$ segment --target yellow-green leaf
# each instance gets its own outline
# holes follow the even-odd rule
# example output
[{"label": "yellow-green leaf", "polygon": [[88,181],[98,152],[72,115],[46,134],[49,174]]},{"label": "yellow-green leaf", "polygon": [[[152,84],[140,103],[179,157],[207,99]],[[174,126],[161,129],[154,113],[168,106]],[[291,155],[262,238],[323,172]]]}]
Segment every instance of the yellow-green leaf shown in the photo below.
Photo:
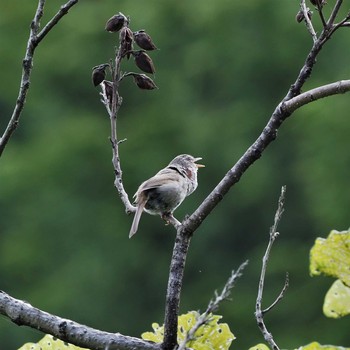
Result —
[{"label": "yellow-green leaf", "polygon": [[20,348],[17,350],[89,350],[87,349],[78,347],[68,343],[62,341],[50,335],[46,335],[37,343],[27,343],[25,344]]},{"label": "yellow-green leaf", "polygon": [[350,348],[341,347],[341,346],[326,345],[322,345],[317,342],[313,342],[309,344],[298,348],[297,350],[350,350]]},{"label": "yellow-green leaf", "polygon": [[315,244],[312,248],[310,254],[310,271],[312,276],[314,276],[322,274],[338,278],[346,285],[350,287],[350,232],[346,231],[338,232],[340,231],[332,230],[327,239],[317,238]]},{"label": "yellow-green leaf", "polygon": [[[225,323],[219,323],[219,320],[223,317],[218,315],[210,315],[210,319],[209,322],[199,328],[195,334],[195,339],[188,342],[187,346],[194,350],[228,350],[235,337],[231,332],[228,325]],[[196,323],[199,313],[195,311],[192,311],[178,317],[178,342],[181,343],[185,338],[187,333]],[[158,343],[162,343],[164,336],[164,326],[160,326],[156,323],[152,323],[153,332],[146,332],[141,335],[144,340],[151,341]]]},{"label": "yellow-green leaf", "polygon": [[269,347],[262,343],[261,343],[259,344],[258,344],[250,348],[249,350],[269,350]]},{"label": "yellow-green leaf", "polygon": [[350,314],[350,288],[344,285],[341,280],[336,280],[331,287],[327,293],[325,297],[323,308],[324,313],[327,317],[338,318],[342,317],[346,315]]}]

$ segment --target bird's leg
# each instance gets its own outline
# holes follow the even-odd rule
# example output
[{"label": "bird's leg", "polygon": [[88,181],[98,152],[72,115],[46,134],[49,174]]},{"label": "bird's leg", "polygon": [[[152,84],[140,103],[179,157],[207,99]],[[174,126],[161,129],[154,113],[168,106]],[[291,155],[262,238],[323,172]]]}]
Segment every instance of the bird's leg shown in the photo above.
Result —
[{"label": "bird's leg", "polygon": [[172,212],[167,212],[169,213],[162,213],[161,217],[166,223],[164,224],[168,225],[170,224],[172,225],[176,228],[174,229],[178,229],[179,226],[181,226],[181,223],[174,217]]}]

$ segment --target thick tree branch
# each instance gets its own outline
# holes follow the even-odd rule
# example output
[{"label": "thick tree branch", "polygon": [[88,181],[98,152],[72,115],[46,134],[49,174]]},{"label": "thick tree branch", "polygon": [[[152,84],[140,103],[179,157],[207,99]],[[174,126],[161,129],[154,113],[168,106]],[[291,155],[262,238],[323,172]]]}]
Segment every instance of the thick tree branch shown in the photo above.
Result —
[{"label": "thick tree branch", "polygon": [[8,317],[11,321],[20,326],[25,325],[51,335],[75,345],[93,350],[104,350],[108,348],[110,350],[160,350],[160,344],[151,343],[137,338],[122,335],[119,333],[110,333],[97,330],[80,324],[70,320],[61,318],[40,310],[23,301],[13,298],[4,292],[0,291],[0,314]]},{"label": "thick tree branch", "polygon": [[18,126],[21,115],[23,110],[30,84],[30,79],[33,66],[33,61],[35,50],[40,42],[47,34],[59,21],[63,16],[67,14],[69,9],[76,4],[79,0],[71,0],[66,3],[48,23],[38,35],[38,33],[40,26],[40,21],[43,15],[45,0],[39,0],[37,9],[32,22],[31,25],[30,33],[22,66],[23,66],[19,92],[14,110],[7,126],[0,140],[0,158],[12,135]]},{"label": "thick tree branch", "polygon": [[168,284],[165,307],[164,332],[164,341],[162,347],[163,350],[173,350],[177,344],[178,311],[179,311],[180,298],[184,273],[185,263],[190,242],[190,236],[182,234],[181,230],[178,230],[175,241],[171,263]]},{"label": "thick tree branch", "polygon": [[[321,98],[344,92],[350,91],[350,81],[346,80],[330,84],[308,91],[285,102],[282,101],[276,108],[270,119],[260,135],[233,167],[229,171],[220,182],[202,203],[192,215],[184,220],[181,226],[178,226],[175,248],[181,245],[182,249],[174,249],[173,258],[171,264],[171,271],[177,271],[178,275],[174,273],[169,275],[168,289],[167,293],[165,327],[166,335],[165,339],[169,339],[169,344],[173,345],[176,340],[177,324],[177,314],[180,301],[180,297],[184,264],[190,241],[188,237],[192,235],[195,231],[210,213],[219,203],[229,191],[233,185],[237,183],[245,172],[255,161],[259,159],[267,146],[276,138],[278,129],[287,118],[297,109],[306,104]],[[176,315],[169,316],[168,313],[176,311]],[[176,289],[172,290],[172,286],[176,286]],[[171,347],[164,347],[164,349],[171,349]]]},{"label": "thick tree branch", "polygon": [[[268,145],[276,139],[278,130],[283,123],[294,111],[302,106],[315,100],[336,94],[349,92],[349,80],[341,81],[320,87],[301,94],[301,90],[304,84],[310,76],[317,57],[325,43],[330,39],[333,32],[326,27],[315,41],[295,82],[290,88],[286,95],[277,106],[265,127],[259,136],[256,140],[230,170],[226,174],[219,183],[193,213],[182,222],[181,226],[177,226],[177,236],[176,240],[181,240],[183,247],[191,241],[186,236],[191,236],[211,212],[220,202],[229,191],[240,179],[245,172],[255,161],[259,159]],[[177,328],[177,314],[180,299],[181,287],[181,283],[177,283],[177,290],[174,292],[168,290],[173,283],[172,278],[177,279],[177,276],[170,275],[169,277],[166,307],[166,314],[165,330],[169,338],[169,344],[175,344]],[[171,262],[171,270],[176,271],[183,277],[184,262],[187,258],[183,256]],[[188,246],[179,252],[179,254],[186,254],[188,250]],[[170,309],[176,314],[170,318],[167,315]],[[334,9],[333,14],[338,11]],[[166,347],[163,349],[171,349]],[[331,24],[334,22],[327,22]]]}]

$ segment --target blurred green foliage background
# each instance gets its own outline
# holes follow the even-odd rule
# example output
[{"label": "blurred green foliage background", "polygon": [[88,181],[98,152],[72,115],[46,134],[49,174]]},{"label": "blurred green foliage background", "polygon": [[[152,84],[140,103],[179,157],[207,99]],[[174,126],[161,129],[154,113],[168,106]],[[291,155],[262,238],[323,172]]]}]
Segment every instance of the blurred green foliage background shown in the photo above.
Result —
[{"label": "blurred green foliage background", "polygon": [[[20,124],[0,161],[0,289],[49,312],[104,330],[137,336],[150,329],[152,321],[162,324],[168,271],[174,237],[174,228],[165,226],[159,218],[144,215],[137,235],[129,241],[128,234],[132,219],[126,215],[113,184],[114,178],[109,140],[110,124],[97,90],[91,84],[91,68],[112,59],[118,36],[103,31],[106,20],[119,11],[131,17],[131,30],[146,29],[161,50],[151,53],[156,69],[155,81],[160,90],[146,91],[138,90],[131,79],[123,81],[121,92],[124,99],[118,120],[119,137],[128,139],[120,148],[125,186],[131,197],[142,181],[151,176],[179,153],[188,153],[202,157],[207,167],[199,173],[199,188],[175,213],[179,219],[192,212],[257,137],[277,104],[294,81],[312,44],[311,38],[303,24],[297,24],[294,18],[299,6],[298,0],[240,1],[218,0],[167,1],[85,0],[78,3],[40,45],[36,53],[30,91]],[[294,348],[312,341],[350,346],[349,319],[331,320],[322,315],[323,298],[331,283],[330,279],[308,277],[309,251],[316,237],[326,236],[331,229],[343,230],[349,227],[350,188],[349,121],[350,100],[347,94],[315,102],[297,111],[281,128],[277,138],[207,219],[193,237],[187,263],[180,311],[205,309],[215,289],[221,288],[232,270],[248,258],[250,263],[234,290],[231,302],[224,303],[219,311],[237,338],[231,346],[242,350],[263,340],[253,316],[261,263],[282,184],[287,186],[286,210],[280,226],[281,235],[273,249],[266,281],[265,307],[272,302],[282,287],[286,271],[290,273],[290,287],[283,301],[266,316],[266,323],[281,348]],[[0,131],[5,129],[16,100],[29,27],[38,1],[2,0],[0,17],[0,71]],[[322,51],[306,89],[349,77],[349,34],[346,29],[339,32]],[[1,316],[0,321],[0,349],[16,349],[26,342],[38,340],[42,335],[30,329],[18,327]],[[43,23],[57,11],[62,1],[47,1]],[[123,70],[137,71],[131,59],[123,64]],[[315,27],[320,30],[319,21],[315,12]],[[334,2],[330,0],[325,13]]]}]

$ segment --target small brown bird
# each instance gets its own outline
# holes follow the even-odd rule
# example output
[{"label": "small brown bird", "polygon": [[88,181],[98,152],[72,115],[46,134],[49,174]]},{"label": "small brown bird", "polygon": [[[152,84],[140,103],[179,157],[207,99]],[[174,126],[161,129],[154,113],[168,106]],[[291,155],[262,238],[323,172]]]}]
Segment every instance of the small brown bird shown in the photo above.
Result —
[{"label": "small brown bird", "polygon": [[140,30],[133,33],[133,36],[136,43],[141,49],[148,50],[157,50],[157,48],[156,46],[153,42],[151,38],[145,31],[146,30]]},{"label": "small brown bird", "polygon": [[106,67],[110,66],[108,65],[110,64],[103,64],[93,67],[92,76],[92,81],[95,87],[102,83],[102,82],[105,78],[106,74]]},{"label": "small brown bird", "polygon": [[185,198],[195,191],[198,185],[197,178],[197,172],[199,167],[205,167],[201,164],[195,163],[203,158],[196,158],[190,155],[183,154],[176,157],[170,162],[168,166],[161,170],[154,176],[142,183],[134,196],[137,207],[129,235],[129,239],[137,232],[139,221],[144,210],[151,215],[160,215],[164,220],[173,215],[174,210],[182,203]]},{"label": "small brown bird", "polygon": [[139,50],[137,51],[132,51],[132,55],[134,56],[135,62],[138,68],[147,73],[154,74],[155,72],[155,70],[153,62],[149,55],[143,50]]}]

